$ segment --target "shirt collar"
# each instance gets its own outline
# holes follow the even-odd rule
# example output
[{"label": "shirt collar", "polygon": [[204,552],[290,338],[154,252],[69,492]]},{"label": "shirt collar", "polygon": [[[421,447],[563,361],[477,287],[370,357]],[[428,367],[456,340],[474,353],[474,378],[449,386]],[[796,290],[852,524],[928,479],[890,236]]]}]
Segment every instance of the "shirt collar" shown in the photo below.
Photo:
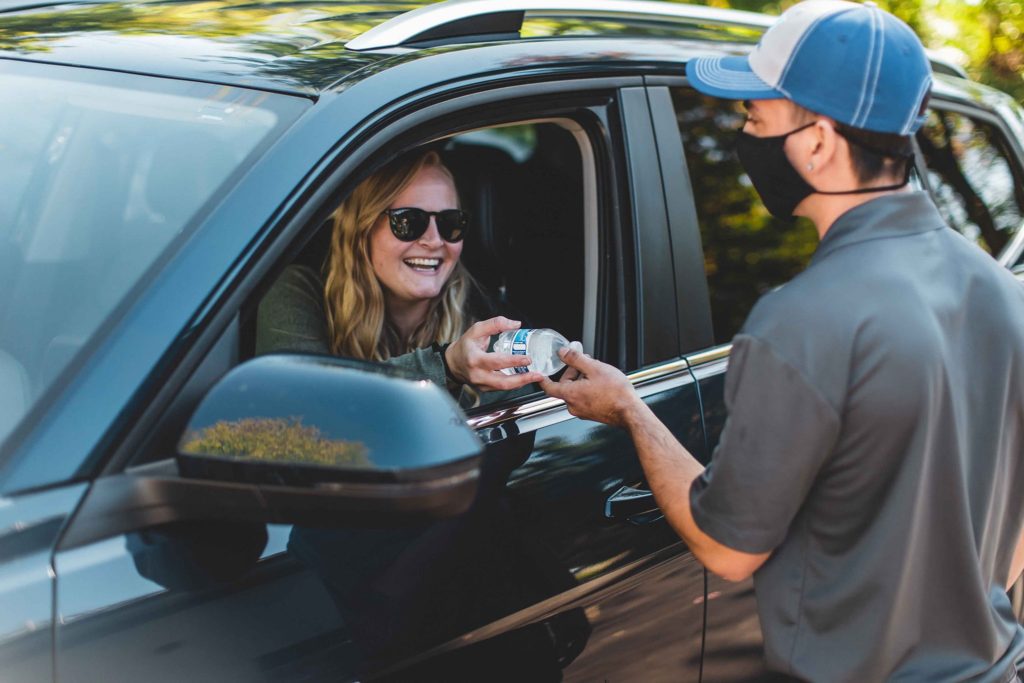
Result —
[{"label": "shirt collar", "polygon": [[837,219],[823,237],[812,259],[812,264],[840,248],[853,244],[874,239],[903,236],[930,231],[947,227],[928,194],[922,191],[888,194],[852,208]]}]

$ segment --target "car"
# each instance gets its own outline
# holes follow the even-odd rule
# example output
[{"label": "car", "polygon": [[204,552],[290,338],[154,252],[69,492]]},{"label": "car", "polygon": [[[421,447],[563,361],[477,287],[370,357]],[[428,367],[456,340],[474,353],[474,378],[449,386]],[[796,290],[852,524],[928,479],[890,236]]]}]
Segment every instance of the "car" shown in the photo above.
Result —
[{"label": "car", "polygon": [[[716,681],[767,680],[751,582],[728,583],[706,572],[659,514],[629,438],[620,430],[575,419],[561,402],[538,393],[461,411],[439,388],[362,361],[286,354],[254,357],[255,311],[286,265],[323,263],[331,210],[369,172],[411,148],[440,149],[474,218],[463,260],[504,310],[582,341],[588,352],[621,368],[686,448],[708,463],[726,418],[722,387],[732,338],[757,298],[804,268],[818,241],[809,223],[788,224],[769,217],[731,151],[732,132],[744,121],[738,104],[700,95],[686,84],[684,64],[695,55],[744,53],[772,21],[765,15],[672,3],[612,0],[281,1],[5,0],[0,5],[0,341],[0,672],[9,681],[356,680],[437,681]],[[950,225],[1024,279],[1024,115],[1017,102],[937,58],[928,121],[917,136],[916,186],[930,192]],[[254,460],[275,433],[300,440],[289,462]]]}]

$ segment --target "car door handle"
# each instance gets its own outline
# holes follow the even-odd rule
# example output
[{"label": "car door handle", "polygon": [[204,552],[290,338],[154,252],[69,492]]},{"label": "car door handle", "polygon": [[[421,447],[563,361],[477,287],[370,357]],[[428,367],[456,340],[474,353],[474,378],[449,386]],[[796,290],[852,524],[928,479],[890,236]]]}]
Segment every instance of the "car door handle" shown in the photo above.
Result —
[{"label": "car door handle", "polygon": [[623,520],[636,525],[646,524],[660,520],[664,517],[657,505],[651,491],[628,486],[622,486],[608,497],[605,503],[604,515],[608,519]]}]

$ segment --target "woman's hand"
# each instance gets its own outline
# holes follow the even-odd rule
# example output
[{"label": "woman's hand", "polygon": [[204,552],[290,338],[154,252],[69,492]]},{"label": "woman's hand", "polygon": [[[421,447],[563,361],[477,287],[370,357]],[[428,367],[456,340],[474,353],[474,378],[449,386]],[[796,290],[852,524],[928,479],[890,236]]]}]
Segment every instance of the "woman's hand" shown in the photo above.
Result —
[{"label": "woman's hand", "polygon": [[491,336],[519,328],[522,323],[502,317],[497,317],[475,323],[456,341],[445,350],[445,360],[451,373],[460,383],[468,384],[482,391],[513,390],[531,383],[539,382],[545,379],[544,375],[534,372],[512,375],[505,375],[499,371],[504,368],[529,366],[530,360],[528,356],[494,353],[488,353],[487,348]]}]

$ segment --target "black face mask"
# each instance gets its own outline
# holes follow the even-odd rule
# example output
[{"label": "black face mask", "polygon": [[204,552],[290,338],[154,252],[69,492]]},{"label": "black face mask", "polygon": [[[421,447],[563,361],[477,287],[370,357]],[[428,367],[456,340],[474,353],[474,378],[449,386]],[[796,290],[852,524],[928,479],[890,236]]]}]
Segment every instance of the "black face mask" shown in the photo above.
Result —
[{"label": "black face mask", "polygon": [[770,214],[777,218],[792,219],[793,210],[808,196],[815,193],[831,195],[860,194],[899,189],[908,185],[912,164],[907,163],[904,181],[898,184],[845,191],[819,191],[805,181],[794,168],[785,153],[784,145],[787,137],[812,126],[817,122],[812,122],[781,135],[766,137],[756,137],[739,129],[736,141],[736,151],[740,162]]}]

